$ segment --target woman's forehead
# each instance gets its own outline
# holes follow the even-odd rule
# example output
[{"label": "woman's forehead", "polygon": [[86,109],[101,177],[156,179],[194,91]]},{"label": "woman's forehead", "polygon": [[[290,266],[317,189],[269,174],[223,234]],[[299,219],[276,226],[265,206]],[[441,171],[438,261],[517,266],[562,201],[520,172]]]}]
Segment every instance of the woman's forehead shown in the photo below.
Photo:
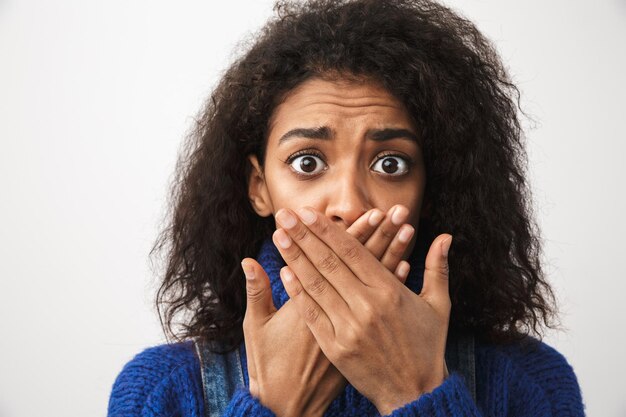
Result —
[{"label": "woman's forehead", "polygon": [[334,80],[325,80],[316,78],[305,81],[286,95],[284,99],[274,110],[268,126],[269,136],[282,135],[283,131],[326,126],[330,131],[351,128],[361,128],[365,130],[391,128],[414,130],[411,118],[402,102],[379,84],[371,80],[360,82],[342,79]]},{"label": "woman's forehead", "polygon": [[384,105],[403,106],[401,102],[394,96],[383,86],[378,82],[372,78],[361,77],[357,79],[351,78],[327,78],[313,77],[304,81],[285,94],[282,101],[276,108],[287,103],[291,105],[303,105],[325,100],[338,102],[344,104],[351,102],[355,105],[371,102],[378,102]]}]

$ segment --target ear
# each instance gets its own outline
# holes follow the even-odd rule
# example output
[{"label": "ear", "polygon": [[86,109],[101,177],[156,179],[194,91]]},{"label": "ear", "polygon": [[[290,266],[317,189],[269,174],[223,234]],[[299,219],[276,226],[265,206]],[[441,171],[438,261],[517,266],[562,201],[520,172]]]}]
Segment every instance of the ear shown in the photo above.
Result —
[{"label": "ear", "polygon": [[247,157],[252,166],[248,183],[248,192],[250,203],[257,214],[262,217],[266,217],[272,215],[273,211],[273,208],[265,180],[262,168],[259,163],[256,155],[251,155]]}]

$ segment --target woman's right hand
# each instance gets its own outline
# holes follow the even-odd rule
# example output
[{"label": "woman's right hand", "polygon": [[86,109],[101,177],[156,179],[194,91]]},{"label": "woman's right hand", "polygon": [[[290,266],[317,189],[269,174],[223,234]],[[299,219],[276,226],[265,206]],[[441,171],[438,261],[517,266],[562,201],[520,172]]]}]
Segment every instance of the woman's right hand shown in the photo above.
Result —
[{"label": "woman's right hand", "polygon": [[[269,278],[259,263],[249,257],[241,262],[247,279],[247,305],[243,326],[247,358],[250,392],[279,417],[304,416],[321,416],[333,400],[345,388],[347,381],[325,356],[291,301],[287,301],[278,311],[273,303]],[[395,216],[396,205],[386,215],[377,209],[368,211],[346,230],[357,238],[404,283],[408,274],[408,263],[401,259],[412,236],[412,227],[407,225],[400,227],[408,215],[408,210],[403,206]],[[400,238],[407,236],[406,231],[410,231],[408,239]]]}]

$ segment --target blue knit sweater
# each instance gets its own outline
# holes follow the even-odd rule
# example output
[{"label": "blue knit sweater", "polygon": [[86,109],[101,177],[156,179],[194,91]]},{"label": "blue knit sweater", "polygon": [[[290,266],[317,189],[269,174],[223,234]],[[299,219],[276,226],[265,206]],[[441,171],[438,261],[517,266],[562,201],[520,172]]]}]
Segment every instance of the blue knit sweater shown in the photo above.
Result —
[{"label": "blue knit sweater", "polygon": [[[393,411],[391,417],[498,416],[556,416],[561,417],[584,416],[584,409],[578,383],[572,368],[561,354],[544,343],[532,340],[527,344],[492,345],[478,342],[476,346],[476,403],[472,398],[461,376],[453,373],[436,389]],[[162,345],[146,349],[126,364],[113,385],[107,413],[111,417],[163,417],[167,416],[204,417],[204,408],[200,364],[192,342]],[[329,405],[325,417],[353,416],[358,417],[379,415],[369,400],[348,384],[342,393]],[[289,299],[279,278],[279,270],[285,264],[271,240],[266,240],[257,258],[270,277],[275,305],[278,309]],[[247,416],[274,417],[273,413],[252,396],[247,388],[241,388],[234,395],[223,417],[240,417]],[[422,288],[423,264],[427,246],[418,244],[409,261],[412,266],[406,285],[417,293]],[[241,350],[245,381],[248,386],[245,350]]]}]

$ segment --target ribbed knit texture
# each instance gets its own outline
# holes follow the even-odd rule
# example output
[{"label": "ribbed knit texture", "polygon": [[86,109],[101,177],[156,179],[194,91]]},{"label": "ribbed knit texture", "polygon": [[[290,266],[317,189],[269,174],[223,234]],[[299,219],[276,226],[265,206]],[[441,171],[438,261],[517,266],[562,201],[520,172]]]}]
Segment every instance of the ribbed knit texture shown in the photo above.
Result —
[{"label": "ribbed knit texture", "polygon": [[[500,346],[476,343],[477,401],[473,400],[461,376],[454,372],[436,389],[393,411],[390,415],[394,417],[495,416],[561,417],[584,416],[584,408],[577,380],[572,368],[561,354],[544,343],[529,338],[529,343]],[[172,416],[191,417],[204,417],[204,408],[200,364],[191,341],[159,346],[146,349],[126,364],[114,383],[109,402],[108,415],[112,417],[168,417]],[[326,417],[362,416],[379,416],[374,406],[351,385],[347,385],[343,392],[331,403],[325,414]],[[275,305],[279,309],[288,299],[279,276],[279,270],[285,263],[269,238],[264,244],[257,258],[270,277]],[[273,417],[274,413],[265,407],[244,388],[240,388],[233,397],[223,417],[241,417],[246,416]],[[421,290],[424,258],[427,248],[425,241],[418,236],[418,245],[409,259],[412,268],[406,285],[417,293]],[[248,382],[245,349],[240,349],[246,386]]]}]

